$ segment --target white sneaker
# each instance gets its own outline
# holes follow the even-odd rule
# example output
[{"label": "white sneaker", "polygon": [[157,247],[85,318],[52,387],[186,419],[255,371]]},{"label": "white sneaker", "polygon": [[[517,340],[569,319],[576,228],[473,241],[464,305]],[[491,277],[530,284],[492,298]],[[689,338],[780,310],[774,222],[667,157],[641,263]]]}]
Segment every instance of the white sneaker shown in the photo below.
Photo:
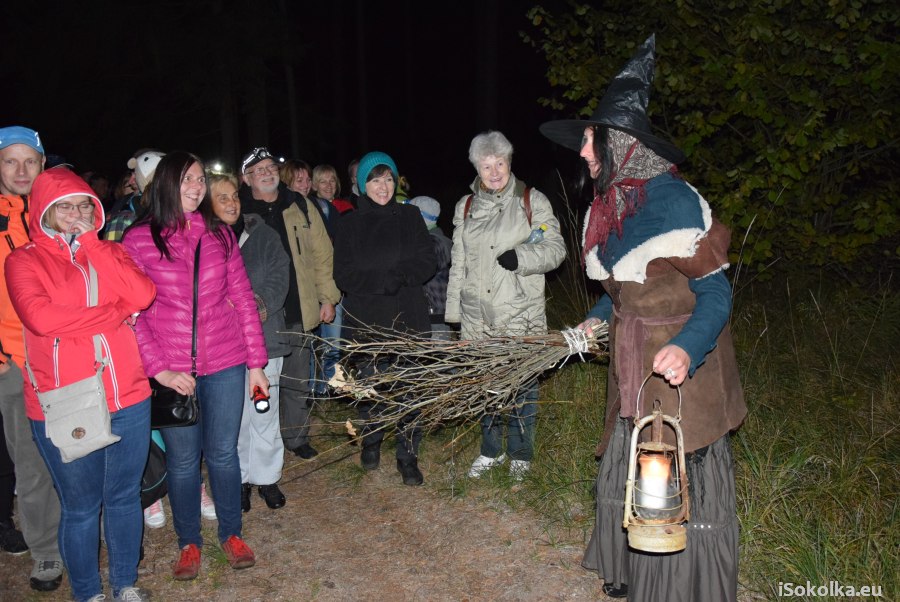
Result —
[{"label": "white sneaker", "polygon": [[149,602],[151,598],[148,592],[139,588],[131,586],[121,589],[117,595],[113,597],[113,602]]},{"label": "white sneaker", "polygon": [[501,454],[498,458],[491,458],[480,454],[473,463],[468,473],[469,478],[478,478],[489,469],[502,464],[506,458],[505,454]]},{"label": "white sneaker", "polygon": [[201,513],[202,517],[208,520],[216,520],[217,518],[214,502],[208,495],[205,487],[205,483],[201,483]]},{"label": "white sneaker", "polygon": [[510,476],[516,481],[522,481],[530,469],[530,461],[515,460],[511,460],[510,465]]},{"label": "white sneaker", "polygon": [[143,513],[145,525],[149,528],[155,529],[163,527],[166,522],[166,517],[161,498],[142,511]]}]

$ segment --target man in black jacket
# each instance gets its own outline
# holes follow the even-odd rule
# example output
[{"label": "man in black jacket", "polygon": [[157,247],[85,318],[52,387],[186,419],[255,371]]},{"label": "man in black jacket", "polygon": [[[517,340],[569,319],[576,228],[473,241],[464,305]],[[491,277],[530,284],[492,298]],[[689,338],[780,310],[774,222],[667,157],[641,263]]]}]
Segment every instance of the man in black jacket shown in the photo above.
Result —
[{"label": "man in black jacket", "polygon": [[310,443],[310,343],[303,335],[323,322],[331,322],[335,315],[335,305],[341,298],[333,279],[333,249],[320,214],[311,203],[279,182],[278,164],[266,148],[255,148],[243,159],[241,168],[244,185],[240,190],[241,210],[244,214],[256,213],[277,232],[291,261],[288,291],[284,306],[286,327],[289,341],[292,351],[284,360],[281,383],[281,425],[284,445],[302,459],[310,459],[319,453]]}]

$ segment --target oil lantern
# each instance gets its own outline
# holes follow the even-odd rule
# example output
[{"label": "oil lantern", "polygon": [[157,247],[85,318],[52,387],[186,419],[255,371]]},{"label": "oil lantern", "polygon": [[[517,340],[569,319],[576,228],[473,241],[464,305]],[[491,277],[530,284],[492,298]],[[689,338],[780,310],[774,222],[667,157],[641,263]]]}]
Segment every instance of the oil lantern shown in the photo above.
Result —
[{"label": "oil lantern", "polygon": [[[655,401],[652,415],[639,418],[641,392],[652,374],[644,380],[638,395],[638,410],[631,439],[623,526],[627,530],[629,546],[642,551],[661,553],[677,552],[686,548],[686,530],[683,523],[689,520],[689,500],[682,430],[680,426],[681,416],[681,387],[676,387],[678,395],[678,415],[674,417],[661,413],[659,400]],[[663,441],[664,428],[674,432],[675,446]],[[647,428],[650,432],[649,439],[645,437]]]}]

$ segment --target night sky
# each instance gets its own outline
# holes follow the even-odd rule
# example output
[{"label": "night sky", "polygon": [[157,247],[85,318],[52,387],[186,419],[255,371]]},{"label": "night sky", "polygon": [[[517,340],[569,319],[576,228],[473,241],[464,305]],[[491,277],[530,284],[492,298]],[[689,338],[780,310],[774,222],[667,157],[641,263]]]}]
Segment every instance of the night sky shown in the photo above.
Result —
[{"label": "night sky", "polygon": [[187,2],[125,2],[1,3],[0,20],[4,25],[0,125],[24,125],[39,130],[48,153],[62,154],[80,172],[97,169],[114,179],[125,171],[125,162],[138,147],[191,150],[209,161],[220,160],[233,167],[252,146],[267,145],[274,154],[334,165],[346,184],[347,162],[372,149],[390,153],[412,185],[412,194],[435,196],[448,208],[465,192],[475,174],[467,158],[468,143],[476,133],[489,129],[503,130],[515,147],[513,171],[531,184],[552,187],[554,167],[570,170],[576,158],[558,154],[538,133],[538,124],[555,116],[536,100],[550,94],[543,58],[521,41],[519,31],[532,29],[525,15],[532,2],[493,0],[451,2],[328,0],[312,2],[230,0]]}]

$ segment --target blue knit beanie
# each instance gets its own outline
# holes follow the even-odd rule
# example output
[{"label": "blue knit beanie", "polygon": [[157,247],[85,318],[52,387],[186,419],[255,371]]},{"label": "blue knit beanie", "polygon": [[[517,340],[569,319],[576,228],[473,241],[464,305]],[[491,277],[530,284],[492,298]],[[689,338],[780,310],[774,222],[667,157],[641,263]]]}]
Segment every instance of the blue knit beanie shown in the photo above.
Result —
[{"label": "blue knit beanie", "polygon": [[357,173],[357,179],[361,193],[365,194],[365,186],[369,173],[376,167],[380,165],[386,165],[391,169],[395,181],[395,185],[399,185],[399,173],[395,163],[391,157],[385,153],[377,151],[369,153],[362,157],[359,163]]}]

